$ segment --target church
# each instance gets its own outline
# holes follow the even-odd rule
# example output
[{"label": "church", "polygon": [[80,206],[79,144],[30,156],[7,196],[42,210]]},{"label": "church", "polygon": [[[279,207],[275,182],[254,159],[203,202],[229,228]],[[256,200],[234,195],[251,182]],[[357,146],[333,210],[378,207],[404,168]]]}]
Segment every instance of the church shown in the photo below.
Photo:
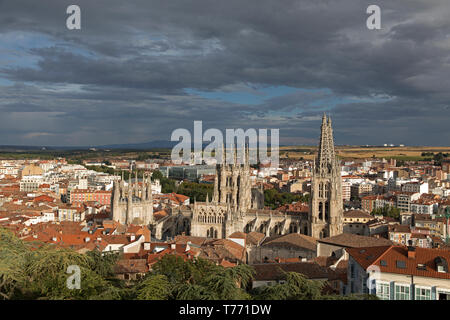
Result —
[{"label": "church", "polygon": [[141,186],[139,183],[137,173],[133,184],[131,180],[132,172],[130,170],[129,180],[127,185],[124,184],[123,174],[120,182],[114,181],[111,200],[111,207],[112,219],[124,225],[132,224],[141,225],[148,225],[153,223],[153,202],[150,176],[143,174]]},{"label": "church", "polygon": [[313,166],[309,212],[304,214],[284,212],[264,208],[264,192],[262,186],[253,186],[250,177],[249,152],[245,150],[244,164],[239,164],[235,162],[230,164],[223,162],[217,165],[212,199],[207,198],[205,202],[194,201],[191,205],[178,207],[172,210],[170,215],[157,221],[152,220],[151,195],[150,182],[145,180],[142,188],[132,185],[130,181],[126,189],[121,182],[114,186],[112,204],[112,208],[114,220],[124,223],[140,222],[149,226],[155,238],[164,239],[183,233],[187,235],[212,238],[225,238],[235,232],[250,232],[254,231],[263,233],[267,236],[281,235],[296,232],[318,238],[329,237],[343,233],[343,210],[340,166],[335,154],[333,135],[331,120],[324,115],[322,121],[318,155],[315,160]]}]

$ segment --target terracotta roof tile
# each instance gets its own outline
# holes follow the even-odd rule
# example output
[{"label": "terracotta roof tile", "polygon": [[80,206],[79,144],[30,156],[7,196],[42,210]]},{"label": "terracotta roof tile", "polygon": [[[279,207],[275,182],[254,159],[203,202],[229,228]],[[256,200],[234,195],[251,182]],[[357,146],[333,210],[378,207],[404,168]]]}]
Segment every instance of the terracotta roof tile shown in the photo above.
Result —
[{"label": "terracotta roof tile", "polygon": [[324,243],[336,245],[344,247],[357,247],[355,248],[362,247],[378,246],[387,245],[392,245],[391,241],[383,238],[379,238],[362,236],[353,234],[348,234],[344,233],[339,235],[318,240],[319,242]]},{"label": "terracotta roof tile", "polygon": [[[371,265],[375,265],[379,267],[381,272],[393,273],[436,278],[450,279],[450,272],[438,272],[437,269],[435,259],[441,257],[445,259],[448,265],[450,262],[450,250],[444,249],[434,249],[415,247],[415,258],[408,258],[408,248],[404,246],[390,246],[386,247],[356,248],[345,249],[365,270]],[[399,267],[398,262],[399,261],[404,264],[404,267]],[[423,266],[423,269],[419,268],[419,264]]]}]

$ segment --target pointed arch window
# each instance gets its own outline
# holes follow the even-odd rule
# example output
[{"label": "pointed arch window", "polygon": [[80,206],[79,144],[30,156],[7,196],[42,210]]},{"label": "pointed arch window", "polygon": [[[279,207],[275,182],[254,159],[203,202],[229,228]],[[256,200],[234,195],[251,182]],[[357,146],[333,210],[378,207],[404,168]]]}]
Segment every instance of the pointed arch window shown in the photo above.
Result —
[{"label": "pointed arch window", "polygon": [[319,214],[318,216],[320,220],[323,220],[323,203],[321,202],[319,202]]},{"label": "pointed arch window", "polygon": [[329,203],[328,200],[325,204],[324,211],[325,221],[328,222],[329,222],[330,211],[329,208]]},{"label": "pointed arch window", "polygon": [[325,198],[329,198],[330,192],[330,184],[328,181],[325,185]]}]

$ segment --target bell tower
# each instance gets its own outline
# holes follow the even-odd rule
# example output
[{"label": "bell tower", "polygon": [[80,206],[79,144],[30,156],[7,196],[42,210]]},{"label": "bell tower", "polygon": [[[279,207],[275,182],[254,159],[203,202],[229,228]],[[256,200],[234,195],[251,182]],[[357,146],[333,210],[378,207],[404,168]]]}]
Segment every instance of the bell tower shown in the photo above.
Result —
[{"label": "bell tower", "polygon": [[337,235],[343,233],[343,211],[342,188],[342,181],[339,162],[336,157],[335,153],[331,118],[327,118],[324,113],[322,120],[321,131],[318,154],[313,165],[311,188],[311,193],[309,207],[308,223],[309,227],[308,234],[313,237],[318,238],[323,238]]}]

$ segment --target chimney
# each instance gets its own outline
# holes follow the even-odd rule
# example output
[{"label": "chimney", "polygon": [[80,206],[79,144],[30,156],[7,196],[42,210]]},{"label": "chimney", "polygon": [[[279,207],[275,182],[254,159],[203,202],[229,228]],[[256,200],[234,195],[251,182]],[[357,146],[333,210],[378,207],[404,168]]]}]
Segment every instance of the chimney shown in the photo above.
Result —
[{"label": "chimney", "polygon": [[144,227],[142,232],[144,236],[145,242],[151,242],[151,231],[147,228],[149,227]]},{"label": "chimney", "polygon": [[414,247],[411,245],[409,245],[408,248],[408,258],[413,259],[415,259],[416,254],[415,247]]}]

